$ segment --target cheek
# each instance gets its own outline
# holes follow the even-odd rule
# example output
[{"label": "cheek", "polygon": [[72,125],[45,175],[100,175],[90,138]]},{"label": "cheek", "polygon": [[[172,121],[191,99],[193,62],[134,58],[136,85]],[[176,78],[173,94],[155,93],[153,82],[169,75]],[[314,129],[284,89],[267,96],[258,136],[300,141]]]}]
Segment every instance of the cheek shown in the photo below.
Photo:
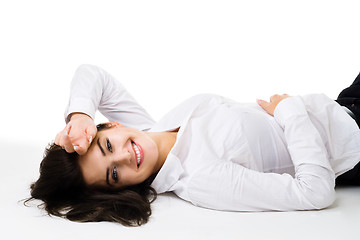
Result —
[{"label": "cheek", "polygon": [[90,185],[94,183],[95,182],[94,177],[95,174],[94,173],[92,169],[93,168],[90,168],[86,165],[82,165],[81,169],[82,175],[86,184]]},{"label": "cheek", "polygon": [[[89,185],[95,184],[101,181],[101,175],[102,177],[101,171],[100,171],[102,167],[99,163],[99,161],[95,161],[96,158],[87,156],[83,158],[79,158],[79,165],[85,182]],[[106,171],[105,169],[104,175],[103,173],[105,180]]]},{"label": "cheek", "polygon": [[140,174],[131,169],[122,169],[120,179],[119,177],[119,182],[122,186],[126,186],[135,185],[140,183],[143,181]]}]

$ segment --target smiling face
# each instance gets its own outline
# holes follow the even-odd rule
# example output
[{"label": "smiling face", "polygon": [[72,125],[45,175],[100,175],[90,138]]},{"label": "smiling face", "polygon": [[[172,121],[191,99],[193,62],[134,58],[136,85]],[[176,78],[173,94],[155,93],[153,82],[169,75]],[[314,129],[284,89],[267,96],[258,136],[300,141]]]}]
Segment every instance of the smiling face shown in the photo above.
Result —
[{"label": "smiling face", "polygon": [[85,181],[88,185],[102,187],[120,188],[141,183],[153,174],[159,170],[158,167],[159,155],[157,145],[147,133],[120,125],[104,130],[98,131],[96,136],[86,154],[79,157],[79,164]]}]

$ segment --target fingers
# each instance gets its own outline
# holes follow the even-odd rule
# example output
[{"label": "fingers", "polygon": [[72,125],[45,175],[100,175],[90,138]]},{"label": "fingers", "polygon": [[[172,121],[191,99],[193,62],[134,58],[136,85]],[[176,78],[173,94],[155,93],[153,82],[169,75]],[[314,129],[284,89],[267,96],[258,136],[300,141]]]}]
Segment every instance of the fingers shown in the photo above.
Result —
[{"label": "fingers", "polygon": [[68,129],[66,126],[62,131],[57,134],[55,140],[55,144],[60,146],[68,152],[70,153],[75,151],[74,148],[74,147],[71,142],[70,138],[68,134]]},{"label": "fingers", "polygon": [[290,96],[288,94],[284,94],[280,95],[276,94],[270,97],[270,102],[266,102],[268,101],[258,99],[257,101],[258,105],[264,109],[267,113],[273,116],[274,116],[274,113],[275,109],[279,103],[280,102],[284,99]]},{"label": "fingers", "polygon": [[72,128],[68,134],[70,142],[74,150],[75,151],[79,154],[81,155],[85,154],[90,145],[89,140],[93,140],[91,139],[93,138],[89,139],[87,136],[85,131],[80,129],[78,129]]},{"label": "fingers", "polygon": [[259,99],[255,100],[257,101],[258,105],[264,109],[265,111],[265,109],[270,103],[264,100]]},{"label": "fingers", "polygon": [[79,140],[73,143],[73,145],[74,151],[75,151],[80,155],[82,155],[86,153],[88,148],[89,148],[90,145],[88,141],[85,137],[84,137]]},{"label": "fingers", "polygon": [[93,139],[95,138],[97,131],[95,125],[94,125],[86,127],[83,132],[77,133],[76,136],[78,136],[73,142],[74,148],[77,153],[81,155],[85,154],[89,148],[91,144]]},{"label": "fingers", "polygon": [[97,129],[95,125],[89,127],[85,130],[87,138],[89,145],[90,145],[92,141],[95,137],[97,133]]},{"label": "fingers", "polygon": [[[272,109],[273,107],[271,103],[272,102],[268,102],[264,100],[258,99],[257,98],[257,102],[259,106],[263,109],[269,114],[273,116],[273,109]],[[271,99],[270,101],[272,101]]]},{"label": "fingers", "polygon": [[273,94],[270,98],[270,102],[272,102],[280,95],[276,94],[274,96]]},{"label": "fingers", "polygon": [[85,154],[90,145],[90,141],[93,137],[92,136],[89,140],[83,133],[83,137],[76,136],[72,131],[68,132],[68,128],[65,128],[65,129],[57,134],[55,140],[55,144],[61,146],[66,152],[71,153],[75,151],[80,155]]},{"label": "fingers", "polygon": [[63,137],[63,143],[65,148],[68,152],[72,152],[76,151],[79,155],[82,155],[86,153],[96,135],[97,131],[96,127],[94,126],[87,126],[89,127],[84,129],[82,128],[75,128],[70,126],[68,129],[69,129],[68,135]]},{"label": "fingers", "polygon": [[62,131],[58,133],[55,139],[55,144],[59,145],[69,153],[76,151],[77,153],[81,155],[85,154],[90,146],[92,141],[96,137],[97,130],[92,118],[85,114],[77,113],[78,114],[73,114],[70,121]]},{"label": "fingers", "polygon": [[284,94],[278,95],[280,94],[275,94],[270,97],[270,102],[279,101],[280,101],[285,98],[289,96],[288,94]]},{"label": "fingers", "polygon": [[[66,125],[66,126],[62,131],[57,134],[55,140],[55,144],[56,144],[62,147],[66,152],[71,153],[75,151],[79,153],[80,154],[84,154],[88,148],[90,144],[89,141],[84,134],[79,133],[76,129],[73,129],[71,123],[70,123]],[[80,136],[83,135],[83,137]]]}]

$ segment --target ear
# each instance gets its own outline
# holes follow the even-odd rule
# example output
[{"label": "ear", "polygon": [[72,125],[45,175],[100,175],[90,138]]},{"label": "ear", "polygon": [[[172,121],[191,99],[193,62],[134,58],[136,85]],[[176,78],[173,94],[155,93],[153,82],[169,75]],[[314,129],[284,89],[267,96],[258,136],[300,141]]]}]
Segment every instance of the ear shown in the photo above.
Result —
[{"label": "ear", "polygon": [[110,122],[106,123],[103,123],[109,126],[110,127],[116,127],[114,128],[119,127],[124,127],[124,125],[120,123],[116,122]]},{"label": "ear", "polygon": [[96,126],[97,130],[98,131],[99,131],[112,128],[115,127],[113,128],[120,127],[125,127],[124,125],[117,122],[104,122],[106,123],[101,123]]},{"label": "ear", "polygon": [[124,125],[118,122],[112,122],[111,125],[113,127],[124,127]]}]

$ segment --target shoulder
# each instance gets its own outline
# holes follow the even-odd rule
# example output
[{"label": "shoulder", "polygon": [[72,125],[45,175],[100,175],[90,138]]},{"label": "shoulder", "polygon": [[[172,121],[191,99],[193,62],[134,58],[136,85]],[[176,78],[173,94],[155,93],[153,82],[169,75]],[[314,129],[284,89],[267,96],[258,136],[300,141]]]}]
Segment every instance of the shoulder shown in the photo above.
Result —
[{"label": "shoulder", "polygon": [[208,108],[208,106],[221,102],[222,97],[214,94],[200,94],[193,96],[182,102],[172,109],[160,119],[156,125],[150,131],[164,131],[164,129],[170,129],[175,128],[181,126],[184,120],[188,118],[196,109],[201,109],[205,112]]}]

